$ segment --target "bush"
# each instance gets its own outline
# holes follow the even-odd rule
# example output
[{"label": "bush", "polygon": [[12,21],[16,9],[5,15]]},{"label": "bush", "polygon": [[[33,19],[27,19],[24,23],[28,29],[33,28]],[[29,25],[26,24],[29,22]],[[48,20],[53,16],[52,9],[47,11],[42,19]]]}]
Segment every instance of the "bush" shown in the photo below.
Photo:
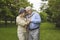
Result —
[{"label": "bush", "polygon": [[46,22],[47,20],[47,15],[48,17],[47,13],[43,12],[40,12],[40,17],[41,15],[42,22]]}]

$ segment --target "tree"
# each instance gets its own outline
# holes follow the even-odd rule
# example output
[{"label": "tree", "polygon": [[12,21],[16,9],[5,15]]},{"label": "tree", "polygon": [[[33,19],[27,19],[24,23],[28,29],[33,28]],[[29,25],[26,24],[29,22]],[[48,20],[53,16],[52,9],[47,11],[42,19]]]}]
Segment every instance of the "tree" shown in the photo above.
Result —
[{"label": "tree", "polygon": [[7,24],[7,20],[12,22],[12,20],[13,22],[18,14],[18,10],[22,7],[31,6],[31,4],[26,0],[0,0],[0,19],[1,17],[0,21],[1,20],[5,21],[5,24]]},{"label": "tree", "polygon": [[60,27],[60,0],[49,0],[49,5],[48,3],[49,7],[50,8],[46,9],[46,11],[50,18],[49,17],[49,21],[51,18],[51,22],[55,23],[57,27]]},{"label": "tree", "polygon": [[40,17],[41,15],[42,22],[46,22],[47,20],[47,16],[48,16],[46,12],[40,12]]}]

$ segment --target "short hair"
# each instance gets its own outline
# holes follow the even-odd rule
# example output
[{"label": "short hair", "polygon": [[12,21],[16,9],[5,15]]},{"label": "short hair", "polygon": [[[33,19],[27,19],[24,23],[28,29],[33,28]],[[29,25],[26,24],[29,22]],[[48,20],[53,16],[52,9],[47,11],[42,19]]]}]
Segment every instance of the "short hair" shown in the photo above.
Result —
[{"label": "short hair", "polygon": [[32,10],[32,7],[29,6],[24,9],[26,10]]}]

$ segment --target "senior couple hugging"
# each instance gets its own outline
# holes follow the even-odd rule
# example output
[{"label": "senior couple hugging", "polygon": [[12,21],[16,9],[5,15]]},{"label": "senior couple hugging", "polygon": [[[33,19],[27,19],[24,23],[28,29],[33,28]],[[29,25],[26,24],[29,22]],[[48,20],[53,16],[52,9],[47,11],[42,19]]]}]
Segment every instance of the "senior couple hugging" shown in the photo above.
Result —
[{"label": "senior couple hugging", "polygon": [[28,6],[28,7],[20,9],[19,11],[19,15],[16,17],[16,23],[18,27],[17,26],[17,31],[18,39],[21,40],[39,40],[39,28],[40,30],[39,26],[40,28],[41,19],[39,13],[38,14],[35,10],[34,12],[30,6]]}]

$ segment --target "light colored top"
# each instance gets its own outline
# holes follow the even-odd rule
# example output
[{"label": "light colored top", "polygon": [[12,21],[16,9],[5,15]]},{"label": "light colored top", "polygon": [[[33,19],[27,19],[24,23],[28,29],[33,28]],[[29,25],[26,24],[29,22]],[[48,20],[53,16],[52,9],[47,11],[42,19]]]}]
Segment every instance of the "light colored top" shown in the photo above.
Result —
[{"label": "light colored top", "polygon": [[26,19],[24,18],[19,17],[21,16],[17,16],[16,21],[17,26],[18,24],[18,31],[26,32],[26,29],[24,25],[27,24]]}]

